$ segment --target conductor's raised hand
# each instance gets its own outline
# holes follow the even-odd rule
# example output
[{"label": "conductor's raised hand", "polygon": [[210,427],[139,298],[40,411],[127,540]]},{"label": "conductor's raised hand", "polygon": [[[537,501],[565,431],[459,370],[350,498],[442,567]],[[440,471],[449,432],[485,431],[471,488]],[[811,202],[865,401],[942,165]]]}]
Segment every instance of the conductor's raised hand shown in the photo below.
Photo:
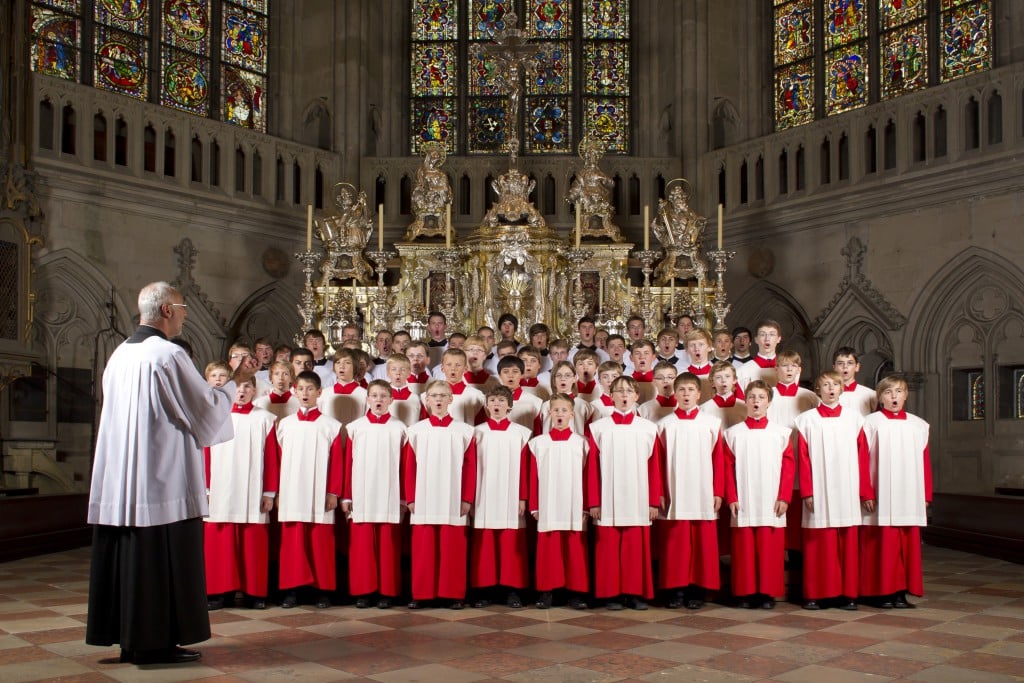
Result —
[{"label": "conductor's raised hand", "polygon": [[259,361],[252,356],[248,356],[241,361],[232,376],[232,379],[237,385],[248,381],[254,376],[259,368]]}]

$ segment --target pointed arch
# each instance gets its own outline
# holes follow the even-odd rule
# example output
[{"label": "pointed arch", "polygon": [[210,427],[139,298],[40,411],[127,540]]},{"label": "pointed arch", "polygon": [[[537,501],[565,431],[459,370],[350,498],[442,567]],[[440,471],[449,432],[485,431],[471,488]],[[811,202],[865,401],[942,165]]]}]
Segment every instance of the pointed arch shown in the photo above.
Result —
[{"label": "pointed arch", "polygon": [[810,376],[820,367],[816,346],[813,342],[808,316],[805,310],[789,292],[780,286],[768,281],[761,281],[742,293],[737,299],[728,317],[730,326],[745,325],[755,332],[754,327],[760,320],[768,318],[773,319],[780,323],[783,329],[781,348],[797,351],[803,359],[804,377]]},{"label": "pointed arch", "polygon": [[[225,343],[229,344],[238,339],[244,339],[251,343],[259,337],[269,337],[276,343],[295,344],[295,337],[300,334],[302,321],[295,307],[300,300],[300,291],[282,282],[275,281],[258,289],[247,297],[238,307],[228,323]],[[218,357],[226,356],[226,345]]]}]

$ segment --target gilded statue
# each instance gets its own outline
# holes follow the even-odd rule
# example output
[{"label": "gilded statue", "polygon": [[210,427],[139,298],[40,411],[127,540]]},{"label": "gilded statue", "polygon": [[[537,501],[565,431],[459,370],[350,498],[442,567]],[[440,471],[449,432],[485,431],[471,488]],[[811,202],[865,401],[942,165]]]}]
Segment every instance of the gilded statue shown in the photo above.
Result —
[{"label": "gilded statue", "polygon": [[[617,242],[622,241],[620,230],[613,220],[614,209],[611,200],[615,181],[603,172],[598,164],[603,155],[603,150],[597,140],[588,137],[583,139],[579,146],[579,153],[584,162],[583,168],[577,171],[575,179],[572,183],[566,201],[578,207],[582,236],[607,237]],[[598,226],[592,225],[596,218]]]},{"label": "gilded statue", "polygon": [[497,200],[486,214],[483,220],[484,224],[490,227],[495,227],[501,224],[514,224],[525,220],[530,227],[541,228],[546,226],[544,219],[528,197],[535,187],[536,182],[520,171],[510,168],[507,172],[502,174],[492,182],[492,187],[497,196]]},{"label": "gilded statue", "polygon": [[703,234],[707,219],[692,210],[689,205],[689,193],[686,180],[679,178],[668,182],[668,199],[659,199],[657,215],[651,224],[652,231],[665,249],[666,257],[655,269],[655,281],[664,282],[671,278],[696,278],[702,282],[708,267],[700,253]]},{"label": "gilded statue", "polygon": [[404,239],[409,242],[420,236],[445,236],[447,229],[447,208],[452,202],[452,191],[446,174],[440,169],[446,159],[446,150],[443,143],[429,142],[423,145],[424,155],[423,165],[416,172],[416,182],[412,191],[412,210],[414,218],[407,231]]},{"label": "gilded statue", "polygon": [[345,182],[339,182],[334,187],[334,212],[317,222],[317,236],[323,243],[329,255],[321,267],[326,282],[331,278],[355,278],[359,280],[369,279],[372,270],[361,254],[373,229],[373,220],[368,206],[366,193]]}]

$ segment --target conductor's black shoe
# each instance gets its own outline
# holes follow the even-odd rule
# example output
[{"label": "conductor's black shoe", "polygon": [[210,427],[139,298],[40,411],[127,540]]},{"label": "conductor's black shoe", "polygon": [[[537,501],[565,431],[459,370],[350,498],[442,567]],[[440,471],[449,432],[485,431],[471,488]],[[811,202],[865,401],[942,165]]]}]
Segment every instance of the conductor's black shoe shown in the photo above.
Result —
[{"label": "conductor's black shoe", "polygon": [[208,598],[207,607],[209,611],[214,611],[218,610],[223,609],[225,605],[223,596],[218,595]]},{"label": "conductor's black shoe", "polygon": [[293,608],[297,606],[298,602],[297,596],[295,592],[288,592],[285,596],[281,603],[281,607],[285,609],[289,609]]},{"label": "conductor's black shoe", "polygon": [[808,610],[821,610],[822,606],[818,602],[814,600],[806,600],[803,605],[803,609]]},{"label": "conductor's black shoe", "polygon": [[199,651],[191,650],[179,647],[149,651],[137,651],[132,654],[132,662],[137,665],[160,664],[174,664],[194,662],[200,660],[202,655]]},{"label": "conductor's black shoe", "polygon": [[538,609],[549,609],[552,605],[553,600],[553,596],[552,592],[544,592],[539,595],[535,605]]},{"label": "conductor's black shoe", "polygon": [[319,609],[325,609],[331,607],[331,600],[327,594],[320,594],[317,599],[315,603],[315,607]]}]

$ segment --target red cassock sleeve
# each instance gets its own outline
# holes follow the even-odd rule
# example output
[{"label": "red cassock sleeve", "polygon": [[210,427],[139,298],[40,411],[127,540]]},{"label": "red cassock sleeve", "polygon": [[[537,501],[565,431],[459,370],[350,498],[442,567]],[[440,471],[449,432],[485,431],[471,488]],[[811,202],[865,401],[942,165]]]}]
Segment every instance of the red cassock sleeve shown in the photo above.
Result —
[{"label": "red cassock sleeve", "polygon": [[587,440],[589,453],[586,462],[584,474],[585,476],[585,490],[584,494],[585,505],[587,509],[601,506],[601,486],[600,463],[600,451],[592,435],[588,433]]},{"label": "red cassock sleeve", "polygon": [[725,468],[725,502],[728,504],[738,502],[738,495],[736,479],[736,458],[728,444],[723,438],[723,456]]},{"label": "red cassock sleeve", "polygon": [[724,499],[725,491],[724,452],[725,446],[721,431],[719,431],[712,452],[713,488],[713,495]]},{"label": "red cassock sleeve", "polygon": [[271,428],[265,441],[264,450],[263,477],[263,492],[276,492],[279,486],[281,457],[279,444],[276,435],[276,425]]},{"label": "red cassock sleeve", "polygon": [[660,507],[663,491],[662,470],[663,450],[660,439],[655,438],[651,454],[648,460],[649,507]]},{"label": "red cassock sleeve", "polygon": [[528,445],[524,445],[521,451],[520,458],[520,466],[519,471],[520,475],[519,490],[519,501],[526,501],[528,497],[529,481],[528,473],[529,461],[532,459]]},{"label": "red cassock sleeve", "polygon": [[929,446],[926,445],[923,452],[923,457],[925,497],[926,502],[931,503],[933,491],[932,472],[930,458]]},{"label": "red cassock sleeve", "polygon": [[865,433],[862,428],[857,437],[858,453],[859,483],[859,496],[862,501],[873,500],[877,497],[871,481],[870,462],[870,450]]},{"label": "red cassock sleeve", "polygon": [[[663,473],[668,471],[667,463],[668,453],[667,443],[663,435],[659,435],[657,440],[660,445],[660,453],[661,463],[660,461],[661,472]],[[667,509],[671,502],[671,494],[668,477],[662,477],[662,498]]]},{"label": "red cassock sleeve", "polygon": [[808,498],[813,496],[813,478],[811,470],[811,464],[809,451],[809,447],[803,434],[798,431],[798,456],[799,460],[798,475],[801,498]]},{"label": "red cassock sleeve", "polygon": [[352,500],[352,475],[354,454],[353,453],[353,443],[351,438],[345,439],[344,454],[344,462],[343,469],[344,473],[342,495],[343,500]]},{"label": "red cassock sleeve", "polygon": [[539,435],[543,433],[543,422],[542,413],[538,412],[534,419],[532,435],[534,436]]},{"label": "red cassock sleeve", "polygon": [[796,464],[791,439],[782,453],[782,461],[779,491],[776,500],[781,501],[790,502],[792,496],[793,486],[793,482]]},{"label": "red cassock sleeve", "polygon": [[532,513],[539,510],[539,475],[535,458],[528,445],[524,449],[526,454],[528,470],[528,486],[527,499],[528,511]]},{"label": "red cassock sleeve", "polygon": [[477,482],[477,463],[476,440],[471,438],[469,444],[466,449],[463,457],[461,490],[462,502],[471,503],[475,503]]},{"label": "red cassock sleeve", "polygon": [[211,451],[210,447],[203,447],[204,461],[204,467],[206,488],[210,489],[211,471]]},{"label": "red cassock sleeve", "polygon": [[341,433],[339,433],[331,443],[328,462],[327,475],[327,493],[336,495],[340,497],[344,482],[344,453],[343,442]]},{"label": "red cassock sleeve", "polygon": [[407,442],[403,448],[401,462],[401,497],[407,504],[415,502],[417,465],[416,467],[416,455],[411,443]]}]

